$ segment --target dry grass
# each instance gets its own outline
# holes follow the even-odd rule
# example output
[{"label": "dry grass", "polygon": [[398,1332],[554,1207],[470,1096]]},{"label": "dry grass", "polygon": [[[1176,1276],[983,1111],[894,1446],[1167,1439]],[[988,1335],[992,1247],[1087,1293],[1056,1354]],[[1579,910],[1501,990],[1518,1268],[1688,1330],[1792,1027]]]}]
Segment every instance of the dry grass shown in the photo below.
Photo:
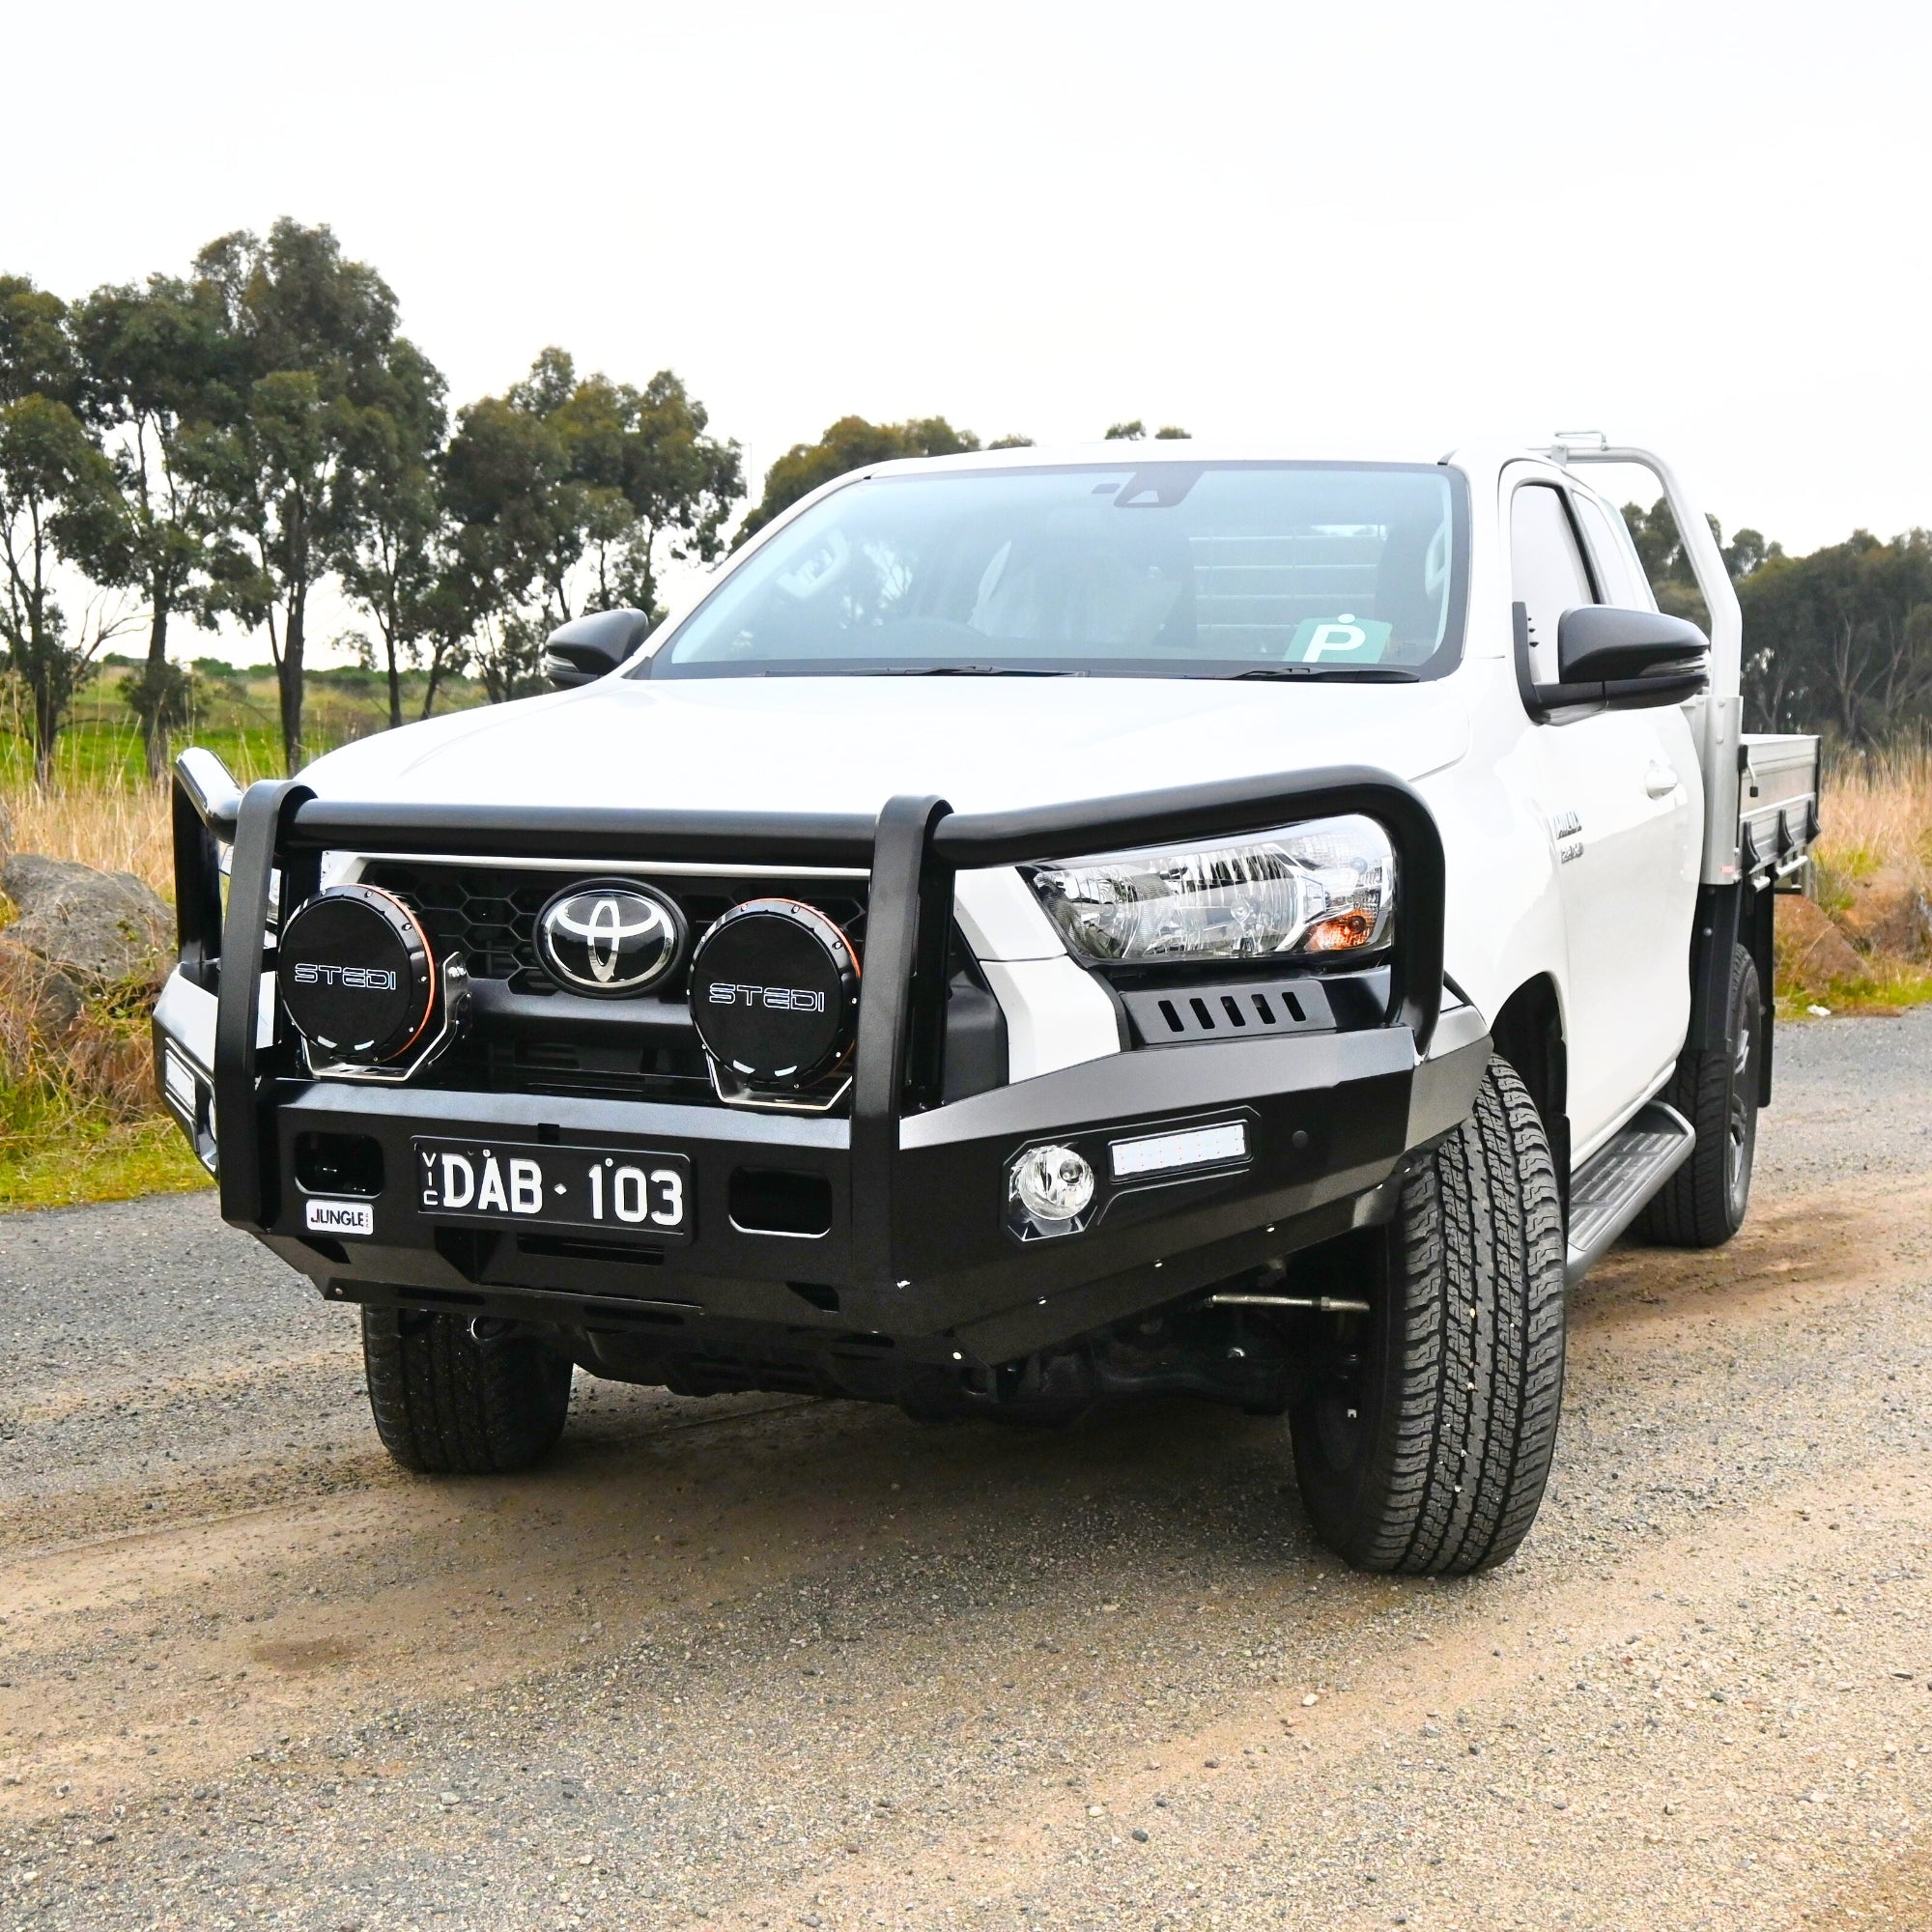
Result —
[{"label": "dry grass", "polygon": [[0,792],[0,829],[11,822],[13,849],[76,860],[101,870],[133,872],[166,898],[173,895],[170,810],[167,791],[106,785],[68,785],[43,796],[31,784]]},{"label": "dry grass", "polygon": [[1932,999],[1932,743],[1920,739],[1869,754],[1840,754],[1827,763],[1821,804],[1823,830],[1814,851],[1810,895],[1856,953],[1856,961],[1839,950],[1844,970],[1828,973],[1798,968],[1780,931],[1778,1003],[1783,1015],[1801,1019],[1822,1007],[1834,1013],[1892,1013]]},{"label": "dry grass", "polygon": [[1826,895],[1889,871],[1903,875],[1923,890],[1932,878],[1932,743],[1921,742],[1864,756],[1836,758],[1827,776],[1822,803],[1824,830],[1815,852],[1823,880],[1820,900],[1832,909]]}]

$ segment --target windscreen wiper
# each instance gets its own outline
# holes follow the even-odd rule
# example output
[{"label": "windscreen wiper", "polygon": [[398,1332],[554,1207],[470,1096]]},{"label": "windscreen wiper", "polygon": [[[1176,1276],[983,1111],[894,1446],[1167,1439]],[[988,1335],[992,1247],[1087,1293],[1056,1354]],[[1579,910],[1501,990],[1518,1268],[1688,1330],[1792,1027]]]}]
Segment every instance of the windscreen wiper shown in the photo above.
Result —
[{"label": "windscreen wiper", "polygon": [[1078,676],[1086,672],[1041,668],[963,664],[959,665],[895,667],[877,668],[855,674],[871,676],[1007,676],[1038,677]]},{"label": "windscreen wiper", "polygon": [[1338,680],[1383,683],[1421,682],[1418,672],[1395,667],[1381,666],[1342,666],[1266,665],[1221,675],[1234,680]]}]

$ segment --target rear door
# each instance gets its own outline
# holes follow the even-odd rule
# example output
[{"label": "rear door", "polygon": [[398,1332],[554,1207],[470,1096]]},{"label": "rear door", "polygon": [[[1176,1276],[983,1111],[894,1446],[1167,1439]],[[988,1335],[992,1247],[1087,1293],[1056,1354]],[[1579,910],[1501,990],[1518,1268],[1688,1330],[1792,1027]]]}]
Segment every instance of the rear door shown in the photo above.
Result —
[{"label": "rear door", "polygon": [[[1569,969],[1565,1013],[1573,1147],[1577,1159],[1591,1151],[1656,1087],[1674,1062],[1685,1036],[1689,1010],[1688,934],[1695,895],[1700,809],[1689,730],[1680,710],[1564,713],[1534,732],[1565,920]],[[1593,564],[1579,528],[1577,505],[1559,479],[1524,465],[1506,478],[1513,597],[1526,608],[1535,681],[1556,681],[1557,628],[1564,610],[1612,600],[1604,593],[1611,563]]]}]

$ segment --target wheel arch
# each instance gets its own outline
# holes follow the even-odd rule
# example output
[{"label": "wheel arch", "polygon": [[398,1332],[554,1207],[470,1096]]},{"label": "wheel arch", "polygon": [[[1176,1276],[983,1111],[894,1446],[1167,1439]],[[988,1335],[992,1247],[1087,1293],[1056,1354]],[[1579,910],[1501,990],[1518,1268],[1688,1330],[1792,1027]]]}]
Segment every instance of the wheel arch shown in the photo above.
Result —
[{"label": "wheel arch", "polygon": [[1553,976],[1547,972],[1534,975],[1512,992],[1490,1026],[1494,1050],[1510,1063],[1530,1094],[1545,1126],[1567,1216],[1570,1165],[1570,1128],[1567,1111],[1567,1049],[1560,994]]}]

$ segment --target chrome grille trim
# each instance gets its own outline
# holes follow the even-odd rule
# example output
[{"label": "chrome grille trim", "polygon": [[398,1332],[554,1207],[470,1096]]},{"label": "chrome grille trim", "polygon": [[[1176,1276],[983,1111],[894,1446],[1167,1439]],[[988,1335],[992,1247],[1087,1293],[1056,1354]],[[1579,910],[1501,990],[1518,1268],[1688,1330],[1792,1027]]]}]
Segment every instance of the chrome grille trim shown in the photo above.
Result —
[{"label": "chrome grille trim", "polygon": [[585,877],[607,874],[648,876],[864,880],[870,876],[865,867],[796,867],[778,870],[769,866],[646,861],[582,860],[507,855],[475,856],[444,854],[388,853],[374,851],[325,855],[355,869],[341,875],[346,881],[358,876],[363,866],[374,864],[402,864],[483,867],[579,874]]}]

